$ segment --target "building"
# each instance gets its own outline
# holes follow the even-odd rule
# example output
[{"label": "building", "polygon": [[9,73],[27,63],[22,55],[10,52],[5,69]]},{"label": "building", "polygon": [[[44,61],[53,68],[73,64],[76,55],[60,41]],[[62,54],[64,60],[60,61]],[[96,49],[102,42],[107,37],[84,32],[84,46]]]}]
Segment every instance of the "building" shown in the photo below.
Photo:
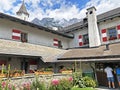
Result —
[{"label": "building", "polygon": [[[100,15],[96,16],[95,11],[96,11],[95,7],[88,8],[87,10],[86,17],[82,21],[69,26],[60,31],[56,31],[40,26],[37,25],[27,21],[29,16],[29,14],[26,9],[25,7],[24,0],[17,14],[19,18],[14,17],[1,13],[0,14],[0,67],[1,69],[2,65],[3,64],[4,64],[6,69],[10,63],[11,69],[15,69],[15,68],[23,70],[27,73],[31,72],[40,68],[47,67],[52,67],[54,68],[54,72],[59,72],[59,69],[63,66],[65,66],[73,68],[81,68],[84,73],[87,72],[94,72],[96,76],[96,77],[98,80],[101,85],[105,85],[106,81],[105,83],[99,80],[105,80],[104,73],[104,68],[107,62],[108,63],[114,68],[114,66],[120,62],[120,46],[119,48],[120,42],[120,8],[117,8],[113,10],[107,12]],[[102,77],[102,79],[98,79],[97,77]]]}]

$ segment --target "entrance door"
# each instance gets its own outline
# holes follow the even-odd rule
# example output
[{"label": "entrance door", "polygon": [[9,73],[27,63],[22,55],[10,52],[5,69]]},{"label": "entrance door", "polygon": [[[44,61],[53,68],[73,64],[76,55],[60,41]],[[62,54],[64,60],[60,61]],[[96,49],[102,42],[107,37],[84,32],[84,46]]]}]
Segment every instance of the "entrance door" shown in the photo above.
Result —
[{"label": "entrance door", "polygon": [[25,62],[25,73],[28,73],[28,62]]},{"label": "entrance door", "polygon": [[[104,86],[108,86],[107,78],[106,74],[104,70],[106,66],[110,66],[113,70],[115,70],[115,66],[119,63],[111,62],[109,63],[97,63],[95,64],[96,68],[96,72],[97,78],[99,85]],[[118,84],[117,80],[116,75],[113,71],[113,73],[115,80],[115,86],[118,87]]]}]

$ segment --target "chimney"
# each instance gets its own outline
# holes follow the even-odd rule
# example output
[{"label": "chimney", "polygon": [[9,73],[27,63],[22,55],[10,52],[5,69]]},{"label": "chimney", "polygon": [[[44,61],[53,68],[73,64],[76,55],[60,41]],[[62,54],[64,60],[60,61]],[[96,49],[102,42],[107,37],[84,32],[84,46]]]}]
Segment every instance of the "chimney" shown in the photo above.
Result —
[{"label": "chimney", "polygon": [[87,9],[87,13],[85,14],[87,14],[88,22],[88,29],[89,43],[89,47],[97,47],[101,45],[99,32],[97,24],[97,19],[96,15],[95,11],[96,13],[96,8],[94,7],[89,8]]}]

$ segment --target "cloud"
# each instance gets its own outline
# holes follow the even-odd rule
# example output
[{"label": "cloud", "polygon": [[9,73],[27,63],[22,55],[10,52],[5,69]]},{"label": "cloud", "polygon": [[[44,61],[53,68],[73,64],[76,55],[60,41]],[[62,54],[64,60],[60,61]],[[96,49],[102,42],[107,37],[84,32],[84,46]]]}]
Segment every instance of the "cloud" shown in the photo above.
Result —
[{"label": "cloud", "polygon": [[[40,9],[38,13],[38,10],[31,11],[30,9],[30,13],[32,18],[35,17],[32,15],[36,15],[37,17],[37,18],[41,19],[45,17],[49,17],[57,19],[63,19],[64,18],[68,20],[74,18],[79,18],[79,16],[81,13],[80,9],[76,6],[78,5],[75,5],[70,2],[66,2],[66,0],[56,0],[58,1],[54,0],[41,0],[42,6],[43,4],[43,7],[38,7],[40,6],[36,7]],[[53,9],[53,8],[55,5],[59,5],[59,9],[58,7]],[[44,6],[47,6],[50,8],[47,8],[44,10],[41,9],[45,7]]]},{"label": "cloud", "polygon": [[[53,18],[60,19],[64,18],[68,20],[69,19],[76,17],[78,17],[79,9],[80,8],[78,8],[74,5],[70,6],[65,5],[61,6],[59,9],[51,10],[47,10],[46,12],[48,16]],[[74,15],[73,16],[73,14],[74,14]]]},{"label": "cloud", "polygon": [[[68,20],[74,18],[78,18],[80,19],[86,17],[86,9],[92,6],[95,6],[97,8],[97,12],[95,13],[99,14],[103,13],[112,9],[116,8],[120,6],[120,0],[113,0],[115,1],[111,0],[91,0],[85,5],[84,6],[81,10],[77,4],[72,4],[69,0],[69,2],[64,1],[66,0],[58,0],[58,2],[57,2],[54,0],[41,0],[41,2],[44,2],[44,6],[49,6],[49,9],[48,7],[45,11],[41,9],[43,8],[41,7],[40,6],[41,10],[40,13],[32,12],[30,13],[35,13],[36,16],[37,13],[37,16],[40,20],[41,19],[45,17],[49,17],[57,19],[61,19],[64,18]],[[60,7],[58,8],[52,9],[51,6],[52,7],[56,4],[60,4]],[[33,15],[35,14],[31,14]],[[31,16],[33,17],[35,16]]]},{"label": "cloud", "polygon": [[86,8],[93,6],[95,6],[97,8],[97,12],[95,13],[99,14],[103,13],[116,8],[120,7],[120,0],[92,0],[86,4]]},{"label": "cloud", "polygon": [[[80,19],[85,17],[86,16],[85,12],[86,14],[86,9],[92,6],[95,6],[97,8],[97,12],[95,13],[99,14],[103,13],[112,9],[116,8],[120,6],[120,0],[90,0],[90,1],[85,4],[87,5],[81,5],[82,7],[81,9],[80,6],[74,3],[74,4],[69,0],[25,0],[25,3],[28,11],[30,15],[29,19],[30,21],[35,18],[37,18],[41,19],[45,17],[49,17],[57,19],[62,19],[64,18],[68,20],[74,18],[78,18]],[[18,0],[3,0],[0,4],[0,12],[7,13],[7,14],[15,16],[16,13],[19,9],[21,5],[22,0],[19,0],[19,2],[18,4],[17,2]],[[14,3],[17,3],[15,6]]]},{"label": "cloud", "polygon": [[13,7],[12,3],[16,2],[13,0],[4,0],[0,2],[0,11],[3,12],[8,10],[12,8]]}]

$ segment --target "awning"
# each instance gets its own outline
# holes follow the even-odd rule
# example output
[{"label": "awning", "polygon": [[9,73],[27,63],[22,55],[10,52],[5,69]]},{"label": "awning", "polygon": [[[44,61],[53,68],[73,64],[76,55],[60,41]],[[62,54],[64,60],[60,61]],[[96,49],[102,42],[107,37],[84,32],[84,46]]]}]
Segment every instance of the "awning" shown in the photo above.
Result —
[{"label": "awning", "polygon": [[15,41],[7,40],[0,39],[0,54],[3,55],[12,55],[21,56],[19,55],[24,56],[28,56],[41,57],[44,62],[54,62],[54,58],[52,59],[48,59],[51,57],[55,57],[60,54],[64,52],[66,52],[66,50],[59,49],[45,46],[37,45],[28,43],[24,43]]}]

